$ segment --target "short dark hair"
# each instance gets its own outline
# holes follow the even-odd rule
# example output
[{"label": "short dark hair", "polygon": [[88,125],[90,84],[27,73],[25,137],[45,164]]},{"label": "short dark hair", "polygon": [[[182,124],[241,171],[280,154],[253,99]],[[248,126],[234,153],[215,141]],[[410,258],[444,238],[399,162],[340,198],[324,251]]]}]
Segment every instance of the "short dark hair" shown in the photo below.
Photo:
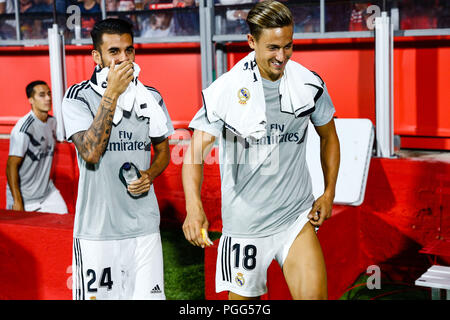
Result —
[{"label": "short dark hair", "polygon": [[291,25],[293,24],[293,17],[291,11],[283,4],[277,1],[270,0],[266,0],[256,4],[249,12],[246,21],[250,29],[250,33],[257,41],[263,29],[268,28],[279,28]]},{"label": "short dark hair", "polygon": [[37,81],[33,81],[26,86],[26,92],[27,98],[31,98],[33,96],[34,92],[34,87],[38,85],[46,85],[48,84],[44,81],[40,80],[35,80]]},{"label": "short dark hair", "polygon": [[125,20],[116,18],[108,18],[103,20],[96,22],[91,32],[91,36],[93,44],[95,50],[100,51],[100,47],[102,43],[102,37],[104,33],[111,34],[120,34],[118,35],[126,34],[130,34],[132,38],[134,37],[133,32],[133,28],[132,24]]}]

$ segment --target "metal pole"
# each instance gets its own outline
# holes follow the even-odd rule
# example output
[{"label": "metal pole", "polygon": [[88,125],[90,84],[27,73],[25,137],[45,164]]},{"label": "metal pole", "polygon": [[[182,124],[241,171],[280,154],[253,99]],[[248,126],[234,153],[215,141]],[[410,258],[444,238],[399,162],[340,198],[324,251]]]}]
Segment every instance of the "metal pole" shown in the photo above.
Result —
[{"label": "metal pole", "polygon": [[202,89],[206,88],[208,86],[207,83],[207,76],[206,59],[207,61],[206,52],[206,29],[205,6],[206,0],[200,0],[199,5],[199,22],[200,42],[201,71],[202,85]]},{"label": "metal pole", "polygon": [[206,41],[207,61],[207,65],[206,63],[208,77],[207,78],[208,84],[207,82],[208,87],[214,80],[214,49],[212,40],[214,32],[214,4],[213,0],[206,0],[206,9],[205,13],[206,23],[206,37],[207,37]]},{"label": "metal pole", "polygon": [[393,114],[393,35],[393,29],[386,12],[382,12],[381,17],[375,18],[375,67],[376,103],[376,129],[377,151],[377,156],[389,158],[394,156]]},{"label": "metal pole", "polygon": [[102,20],[106,19],[106,0],[101,0],[101,6]]},{"label": "metal pole", "polygon": [[20,27],[19,4],[19,0],[14,0],[15,10],[16,29],[16,37],[17,41],[19,41],[21,40]]},{"label": "metal pole", "polygon": [[63,141],[65,137],[65,133],[61,110],[61,106],[65,91],[67,86],[66,81],[65,55],[64,50],[64,41],[63,37],[59,32],[57,24],[53,24],[53,27],[48,29],[49,54],[50,62],[51,79],[53,111],[57,122],[57,128],[56,137],[58,141]]},{"label": "metal pole", "polygon": [[[389,62],[390,80],[389,84],[390,84],[389,88],[390,106],[390,120],[389,118],[390,124],[390,129],[389,133],[390,141],[390,157],[395,157],[395,148],[396,142],[394,134],[394,50],[393,52],[394,44],[394,26],[391,19],[389,21],[389,54],[390,58]],[[398,147],[400,150],[400,140],[398,140]],[[399,135],[397,138],[400,139]]]},{"label": "metal pole", "polygon": [[216,79],[222,75],[223,74],[227,72],[227,60],[226,47],[224,43],[217,42],[215,47],[216,57]]},{"label": "metal pole", "polygon": [[199,6],[200,32],[201,65],[202,79],[202,87],[203,89],[207,87],[212,83],[213,75],[213,51],[212,44],[213,22],[212,18],[213,14],[212,9],[211,11],[213,5],[212,0],[201,0]]},{"label": "metal pole", "polygon": [[325,0],[320,0],[320,33],[325,33]]},{"label": "metal pole", "polygon": [[[221,75],[227,71],[226,58],[226,50],[225,52],[226,47],[224,43],[220,42],[216,42],[214,47],[215,51],[216,63],[216,79],[221,76]],[[216,17],[215,15],[215,34],[222,34],[223,26],[222,16],[221,15],[217,15]]]}]

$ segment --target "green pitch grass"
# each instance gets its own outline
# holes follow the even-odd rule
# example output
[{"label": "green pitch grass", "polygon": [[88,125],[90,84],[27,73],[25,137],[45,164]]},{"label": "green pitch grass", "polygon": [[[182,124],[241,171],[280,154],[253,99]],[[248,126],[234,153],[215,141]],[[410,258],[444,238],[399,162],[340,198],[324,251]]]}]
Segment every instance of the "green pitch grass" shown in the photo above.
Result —
[{"label": "green pitch grass", "polygon": [[[204,281],[204,249],[191,245],[185,238],[181,229],[177,230],[175,229],[167,230],[161,230],[162,245],[163,249],[165,288],[166,298],[169,300],[205,300],[204,290],[205,292]],[[220,234],[211,232],[209,235],[212,240],[218,239]]]}]

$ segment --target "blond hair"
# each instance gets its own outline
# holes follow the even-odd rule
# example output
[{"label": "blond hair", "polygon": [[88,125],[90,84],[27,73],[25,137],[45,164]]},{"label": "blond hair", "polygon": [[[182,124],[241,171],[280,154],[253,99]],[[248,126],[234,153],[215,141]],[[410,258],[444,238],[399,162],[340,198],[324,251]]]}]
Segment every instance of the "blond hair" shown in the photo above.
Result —
[{"label": "blond hair", "polygon": [[277,1],[270,0],[266,0],[258,3],[249,11],[246,21],[250,29],[250,33],[257,41],[263,29],[268,28],[275,28],[288,26],[293,24],[293,19],[291,11],[283,4]]}]

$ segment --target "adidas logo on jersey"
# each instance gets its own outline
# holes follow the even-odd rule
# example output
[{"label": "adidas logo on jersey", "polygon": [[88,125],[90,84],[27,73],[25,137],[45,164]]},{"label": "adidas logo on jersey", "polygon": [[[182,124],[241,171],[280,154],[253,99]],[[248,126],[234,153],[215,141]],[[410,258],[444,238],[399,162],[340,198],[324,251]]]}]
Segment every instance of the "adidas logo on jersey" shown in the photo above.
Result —
[{"label": "adidas logo on jersey", "polygon": [[151,293],[160,293],[162,292],[158,284],[151,290]]}]

